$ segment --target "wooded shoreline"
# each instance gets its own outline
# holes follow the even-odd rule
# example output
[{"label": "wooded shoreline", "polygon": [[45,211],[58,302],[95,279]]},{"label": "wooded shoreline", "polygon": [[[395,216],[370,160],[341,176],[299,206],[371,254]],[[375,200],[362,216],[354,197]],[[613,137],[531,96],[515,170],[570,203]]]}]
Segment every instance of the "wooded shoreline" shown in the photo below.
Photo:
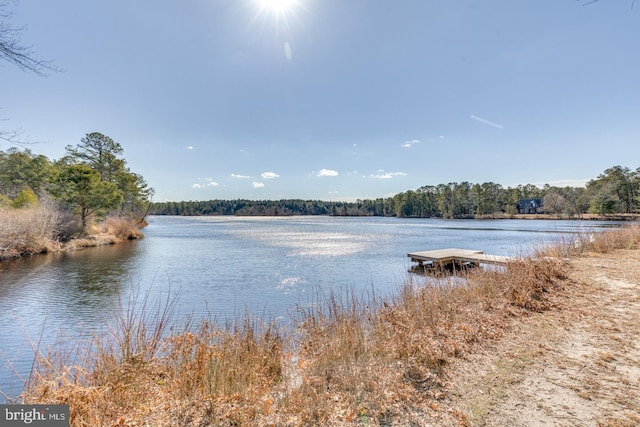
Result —
[{"label": "wooded shoreline", "polygon": [[244,199],[228,200],[223,199],[153,202],[148,213],[160,215],[238,215],[261,216],[316,215],[349,216],[373,216],[423,218],[485,218],[512,217],[529,214],[544,214],[564,218],[583,218],[590,214],[602,216],[615,215],[640,214],[640,168],[634,171],[626,167],[615,166],[606,170],[596,178],[587,182],[585,187],[560,187],[545,185],[541,188],[531,184],[506,187],[494,182],[475,183],[467,182],[452,182],[447,184],[427,185],[390,196],[373,199],[360,199],[350,202],[301,199],[251,200]]}]

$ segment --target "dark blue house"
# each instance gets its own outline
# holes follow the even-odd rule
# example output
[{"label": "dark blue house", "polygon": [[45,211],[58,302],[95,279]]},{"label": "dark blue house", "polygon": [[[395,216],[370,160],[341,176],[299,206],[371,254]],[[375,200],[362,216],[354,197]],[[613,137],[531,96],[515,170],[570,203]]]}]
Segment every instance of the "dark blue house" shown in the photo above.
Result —
[{"label": "dark blue house", "polygon": [[518,214],[537,214],[542,205],[542,199],[537,198],[533,199],[520,199],[518,205]]}]

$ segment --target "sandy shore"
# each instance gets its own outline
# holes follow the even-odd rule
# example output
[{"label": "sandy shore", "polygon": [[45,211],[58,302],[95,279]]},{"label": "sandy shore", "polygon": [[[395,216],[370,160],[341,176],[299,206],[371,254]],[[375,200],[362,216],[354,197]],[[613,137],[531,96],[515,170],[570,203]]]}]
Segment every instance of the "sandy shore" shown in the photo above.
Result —
[{"label": "sandy shore", "polygon": [[607,254],[594,254],[569,261],[569,274],[560,292],[551,296],[555,307],[548,311],[514,319],[509,332],[477,353],[456,362],[452,369],[448,405],[464,416],[454,419],[444,419],[428,425],[511,426],[561,426],[628,427],[640,425],[640,250],[620,250]]}]

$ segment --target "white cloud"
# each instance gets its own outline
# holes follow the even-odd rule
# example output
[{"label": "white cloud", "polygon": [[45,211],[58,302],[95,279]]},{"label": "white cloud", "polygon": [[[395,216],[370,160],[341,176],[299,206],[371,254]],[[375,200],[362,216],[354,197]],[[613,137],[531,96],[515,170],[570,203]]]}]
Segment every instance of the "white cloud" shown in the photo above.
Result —
[{"label": "white cloud", "polygon": [[234,174],[231,174],[231,177],[241,179],[248,179],[252,178],[250,176]]},{"label": "white cloud", "polygon": [[278,178],[281,176],[273,172],[265,172],[261,174],[262,178],[267,179],[271,179]]},{"label": "white cloud", "polygon": [[204,181],[204,183],[195,183],[191,186],[194,188],[200,189],[201,188],[211,187],[215,187],[219,186],[219,183],[215,182],[212,178],[198,178],[198,181]]},{"label": "white cloud", "polygon": [[316,174],[319,177],[330,177],[337,176],[340,174],[337,171],[323,168]]},{"label": "white cloud", "polygon": [[194,188],[200,189],[198,188],[214,187],[219,186],[219,183],[218,183],[214,181],[211,181],[205,184],[195,183],[191,186]]},{"label": "white cloud", "polygon": [[262,188],[266,185],[264,183],[255,181],[252,184],[253,188]]},{"label": "white cloud", "polygon": [[191,150],[195,149],[194,148],[193,146],[187,146],[186,149]]},{"label": "white cloud", "polygon": [[413,140],[407,141],[404,142],[401,146],[404,148],[411,148],[413,145],[421,143],[420,142],[420,140],[414,139]]},{"label": "white cloud", "polygon": [[384,171],[377,171],[380,173],[376,174],[372,174],[368,176],[371,178],[376,179],[392,179],[393,177],[400,176],[406,176],[406,173],[402,172],[395,172],[389,173],[391,172],[384,173]]}]

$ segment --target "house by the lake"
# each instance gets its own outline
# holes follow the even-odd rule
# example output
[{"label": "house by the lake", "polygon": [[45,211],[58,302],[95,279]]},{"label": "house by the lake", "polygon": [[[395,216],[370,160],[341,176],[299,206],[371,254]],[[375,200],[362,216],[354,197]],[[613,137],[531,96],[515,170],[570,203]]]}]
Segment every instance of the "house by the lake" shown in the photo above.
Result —
[{"label": "house by the lake", "polygon": [[539,213],[539,210],[542,206],[542,199],[538,198],[532,199],[520,199],[517,207],[519,214],[535,214]]}]

